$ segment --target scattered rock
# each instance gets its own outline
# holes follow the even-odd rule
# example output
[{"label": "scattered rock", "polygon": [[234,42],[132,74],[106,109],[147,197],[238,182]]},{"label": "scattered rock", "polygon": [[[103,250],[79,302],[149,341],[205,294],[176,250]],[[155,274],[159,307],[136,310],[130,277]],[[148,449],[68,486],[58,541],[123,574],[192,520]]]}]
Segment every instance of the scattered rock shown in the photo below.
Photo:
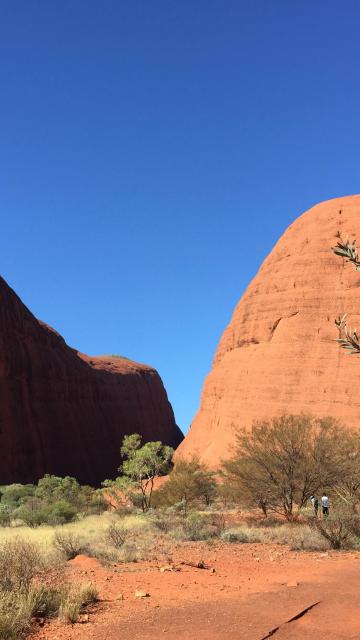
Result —
[{"label": "scattered rock", "polygon": [[135,593],[135,597],[138,598],[143,598],[150,597],[150,594],[148,592],[141,590],[136,590]]},{"label": "scattered rock", "polygon": [[193,562],[189,562],[181,561],[180,565],[184,565],[196,568],[203,569],[209,569],[209,566],[205,564],[205,562],[201,560],[202,561],[196,562],[198,563]]},{"label": "scattered rock", "polygon": [[165,572],[174,572],[181,571],[181,569],[173,565],[165,565],[159,568],[160,572],[164,573]]},{"label": "scattered rock", "polygon": [[78,623],[83,624],[88,623],[89,621],[89,615],[87,614],[80,614],[78,618]]}]

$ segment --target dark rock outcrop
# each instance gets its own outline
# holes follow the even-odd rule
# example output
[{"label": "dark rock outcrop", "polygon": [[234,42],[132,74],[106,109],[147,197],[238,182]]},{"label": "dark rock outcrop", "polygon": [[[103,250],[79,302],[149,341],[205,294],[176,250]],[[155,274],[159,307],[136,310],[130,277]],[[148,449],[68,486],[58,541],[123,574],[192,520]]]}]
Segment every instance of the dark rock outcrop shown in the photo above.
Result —
[{"label": "dark rock outcrop", "polygon": [[75,476],[81,483],[99,484],[103,479],[115,476],[120,460],[119,448],[124,435],[136,432],[143,436],[143,441],[160,440],[175,447],[181,442],[183,436],[176,425],[173,412],[160,377],[153,368],[121,357],[89,357],[69,347],[58,333],[34,317],[4,280],[0,277],[0,484],[35,481],[46,473]]}]

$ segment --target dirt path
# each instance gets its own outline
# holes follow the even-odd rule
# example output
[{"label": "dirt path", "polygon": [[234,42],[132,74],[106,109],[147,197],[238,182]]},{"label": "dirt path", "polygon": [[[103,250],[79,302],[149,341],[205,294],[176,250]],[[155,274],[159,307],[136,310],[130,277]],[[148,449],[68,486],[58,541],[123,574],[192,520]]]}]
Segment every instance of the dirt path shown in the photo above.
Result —
[{"label": "dirt path", "polygon": [[[202,544],[192,544],[176,550],[171,559],[166,558],[161,562],[150,562],[115,566],[110,569],[101,568],[96,560],[80,557],[71,563],[72,580],[95,581],[100,591],[101,601],[90,613],[88,623],[71,626],[49,623],[34,636],[34,640],[150,640],[160,637],[182,640],[262,640],[268,637],[277,640],[360,640],[359,594],[360,584],[360,553],[305,553],[289,552],[277,545],[221,545],[211,548]],[[197,562],[204,559],[210,570],[199,569],[180,562]],[[170,561],[181,570],[160,572],[159,567]],[[150,594],[147,598],[135,598],[135,592],[138,588]],[[315,604],[299,618],[295,616]]]}]

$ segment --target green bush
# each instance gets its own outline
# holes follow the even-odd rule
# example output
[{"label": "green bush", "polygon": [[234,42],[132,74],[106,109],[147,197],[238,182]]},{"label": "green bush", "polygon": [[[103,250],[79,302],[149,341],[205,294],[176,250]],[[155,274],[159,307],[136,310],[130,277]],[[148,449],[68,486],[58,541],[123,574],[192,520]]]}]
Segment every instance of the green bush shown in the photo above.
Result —
[{"label": "green bush", "polygon": [[189,460],[179,460],[169,476],[167,481],[162,488],[155,492],[153,502],[154,506],[163,507],[177,504],[181,504],[185,515],[190,508],[194,508],[194,505],[203,503],[208,506],[215,498],[217,485],[215,478],[215,474],[196,458]]},{"label": "green bush", "polygon": [[11,522],[10,511],[6,506],[2,505],[0,505],[0,525],[1,527],[5,527],[9,526]]},{"label": "green bush", "polygon": [[8,485],[1,488],[1,503],[6,506],[11,510],[12,510],[20,506],[30,497],[34,495],[35,490],[35,486],[31,484],[22,485],[22,484],[17,483],[15,484]]}]

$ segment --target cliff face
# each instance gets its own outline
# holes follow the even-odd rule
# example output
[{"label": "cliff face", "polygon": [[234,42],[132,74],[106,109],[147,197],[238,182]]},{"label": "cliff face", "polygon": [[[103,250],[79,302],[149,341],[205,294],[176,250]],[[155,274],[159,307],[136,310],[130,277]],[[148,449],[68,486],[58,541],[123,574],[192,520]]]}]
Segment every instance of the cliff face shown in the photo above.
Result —
[{"label": "cliff face", "polygon": [[198,452],[203,460],[214,466],[231,453],[234,440],[234,430],[239,427],[249,427],[255,419],[270,418],[281,413],[306,412],[321,416],[331,415],[353,428],[360,428],[360,358],[341,350],[334,341],[337,336],[334,320],[339,314],[348,313],[349,325],[358,328],[360,324],[360,273],[355,271],[353,266],[330,252],[340,237],[354,239],[360,230],[360,195],[331,200],[314,207],[294,221],[280,239],[239,302],[218,346],[211,371],[204,384],[200,408],[188,434],[178,450],[177,456],[188,456]]},{"label": "cliff face", "polygon": [[15,482],[32,482],[47,473],[74,476],[83,483],[97,484],[106,478],[115,476],[120,462],[119,449],[124,435],[136,432],[141,434],[144,440],[158,440],[175,447],[182,441],[182,435],[175,423],[174,415],[160,377],[153,368],[123,358],[86,356],[67,346],[63,338],[52,329],[35,318],[1,277],[0,280],[0,484]]}]

